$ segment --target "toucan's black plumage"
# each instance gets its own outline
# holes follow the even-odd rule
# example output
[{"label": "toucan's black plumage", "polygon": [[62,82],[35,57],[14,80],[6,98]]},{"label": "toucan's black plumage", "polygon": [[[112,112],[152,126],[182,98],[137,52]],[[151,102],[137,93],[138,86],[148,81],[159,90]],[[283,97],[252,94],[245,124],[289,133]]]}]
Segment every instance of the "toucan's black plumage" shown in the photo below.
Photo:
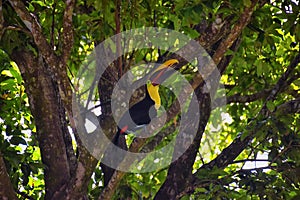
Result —
[{"label": "toucan's black plumage", "polygon": [[146,94],[144,99],[139,102],[135,104],[126,112],[124,114],[120,120],[118,124],[118,130],[113,140],[114,145],[118,145],[118,139],[121,133],[122,134],[126,134],[129,132],[134,132],[137,130],[150,123],[152,118],[156,117],[157,113],[157,112],[154,106],[155,104],[154,100],[152,100],[146,88]]},{"label": "toucan's black plumage", "polygon": [[[118,123],[118,130],[113,139],[112,142],[116,145],[125,150],[127,150],[127,147],[125,139],[120,140],[120,137],[124,137],[129,132],[134,132],[137,130],[150,123],[153,118],[157,116],[157,110],[160,106],[161,102],[160,97],[158,92],[159,86],[171,73],[167,73],[167,69],[177,63],[179,60],[173,59],[167,61],[161,65],[156,69],[154,71],[150,77],[150,79],[145,86],[145,95],[144,99],[139,102],[135,104],[123,115]],[[111,168],[106,166],[106,172],[104,172],[104,185],[105,187],[108,183],[115,170]],[[119,158],[111,158],[114,159],[121,159]],[[122,161],[121,160],[116,162],[118,163]]]},{"label": "toucan's black plumage", "polygon": [[129,132],[134,132],[139,129],[150,123],[153,118],[157,116],[157,110],[160,106],[161,102],[160,97],[158,92],[159,86],[170,74],[166,69],[179,62],[175,58],[167,61],[161,65],[156,69],[154,71],[150,77],[149,82],[145,86],[145,92],[146,94],[144,99],[137,103],[132,106],[128,111],[124,113],[118,124],[118,130],[113,140],[114,144],[118,145],[118,139],[121,134],[125,134]]}]

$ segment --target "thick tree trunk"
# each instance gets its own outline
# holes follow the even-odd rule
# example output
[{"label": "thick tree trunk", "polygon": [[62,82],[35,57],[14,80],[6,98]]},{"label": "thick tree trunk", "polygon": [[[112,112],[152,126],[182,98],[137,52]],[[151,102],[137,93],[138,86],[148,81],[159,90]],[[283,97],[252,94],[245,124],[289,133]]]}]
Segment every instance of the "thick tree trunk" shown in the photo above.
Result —
[{"label": "thick tree trunk", "polygon": [[64,137],[65,132],[68,131],[63,109],[58,92],[58,89],[45,65],[43,59],[37,59],[34,54],[24,50],[22,51],[14,51],[12,55],[13,59],[17,64],[20,69],[23,78],[30,103],[32,113],[34,117],[37,130],[37,136],[41,152],[42,160],[45,165],[44,171],[45,179],[45,186],[46,190],[45,199],[51,199],[55,192],[59,190],[63,185],[67,183],[70,178],[70,172]]}]

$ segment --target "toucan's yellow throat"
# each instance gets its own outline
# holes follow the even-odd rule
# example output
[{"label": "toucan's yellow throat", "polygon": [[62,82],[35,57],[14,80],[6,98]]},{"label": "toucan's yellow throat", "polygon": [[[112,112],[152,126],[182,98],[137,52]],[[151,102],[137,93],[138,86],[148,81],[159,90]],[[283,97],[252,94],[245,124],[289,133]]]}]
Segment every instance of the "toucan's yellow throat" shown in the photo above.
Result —
[{"label": "toucan's yellow throat", "polygon": [[154,86],[151,82],[148,82],[147,85],[147,90],[150,97],[155,103],[155,105],[154,105],[157,110],[160,108],[161,104],[161,99],[159,93],[159,85]]},{"label": "toucan's yellow throat", "polygon": [[147,82],[147,90],[151,99],[155,102],[155,108],[158,109],[161,105],[161,99],[159,93],[159,85],[161,84],[162,80],[160,80],[160,79],[164,73],[165,73],[168,68],[174,66],[172,65],[177,64],[180,62],[176,59],[171,59],[165,62],[156,69],[154,71],[151,76],[150,81]]}]

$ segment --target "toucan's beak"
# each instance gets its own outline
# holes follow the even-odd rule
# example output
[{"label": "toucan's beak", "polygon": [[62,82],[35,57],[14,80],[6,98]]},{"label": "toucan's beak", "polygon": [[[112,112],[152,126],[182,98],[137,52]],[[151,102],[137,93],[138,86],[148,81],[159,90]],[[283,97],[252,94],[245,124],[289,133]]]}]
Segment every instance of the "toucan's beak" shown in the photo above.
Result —
[{"label": "toucan's beak", "polygon": [[155,86],[161,84],[164,80],[170,76],[170,75],[173,71],[174,70],[170,71],[171,73],[166,73],[168,69],[172,67],[174,65],[179,63],[180,62],[176,59],[171,59],[165,62],[156,69],[155,69],[150,78],[150,80],[153,86]]}]

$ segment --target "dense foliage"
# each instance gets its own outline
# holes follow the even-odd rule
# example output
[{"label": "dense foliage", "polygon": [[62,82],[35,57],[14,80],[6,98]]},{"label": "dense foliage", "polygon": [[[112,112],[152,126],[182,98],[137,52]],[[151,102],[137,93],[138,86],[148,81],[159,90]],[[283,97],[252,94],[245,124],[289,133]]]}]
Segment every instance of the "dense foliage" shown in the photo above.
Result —
[{"label": "dense foliage", "polygon": [[[95,199],[99,198],[128,199],[227,199],[300,199],[300,83],[300,23],[299,0],[268,1],[264,0],[216,0],[212,1],[182,0],[81,1],[39,0],[28,1],[12,0],[0,0],[0,146],[0,198],[17,199]],[[73,84],[74,78],[86,56],[91,53],[95,46],[110,37],[120,32],[142,27],[158,27],[172,29],[185,34],[194,39],[207,50],[219,68],[221,75],[220,83],[224,85],[227,102],[220,102],[224,99],[216,97],[215,104],[208,105],[201,91],[202,84],[198,84],[195,90],[199,96],[199,104],[204,105],[203,116],[192,148],[188,149],[184,157],[173,163],[170,167],[149,173],[128,173],[116,178],[116,182],[104,189],[103,184],[104,175],[99,163],[80,145],[72,124],[71,101],[70,91],[77,88]],[[141,62],[154,62],[167,59],[174,55],[155,49],[142,49],[122,57],[122,72]],[[164,136],[157,144],[156,148],[163,146],[178,133],[173,128],[180,120],[180,114],[176,113],[176,117],[164,126]],[[161,94],[164,107],[171,108],[176,101],[170,90],[162,87]],[[184,63],[177,69],[192,83],[196,71],[189,63]],[[98,89],[110,90],[109,84],[113,84],[120,75],[120,67],[117,62],[112,66],[110,83]],[[103,117],[106,124],[114,126],[114,122],[108,122],[111,116],[103,111]],[[100,92],[100,100],[105,99],[107,94]],[[113,128],[110,137],[116,132]]]}]

